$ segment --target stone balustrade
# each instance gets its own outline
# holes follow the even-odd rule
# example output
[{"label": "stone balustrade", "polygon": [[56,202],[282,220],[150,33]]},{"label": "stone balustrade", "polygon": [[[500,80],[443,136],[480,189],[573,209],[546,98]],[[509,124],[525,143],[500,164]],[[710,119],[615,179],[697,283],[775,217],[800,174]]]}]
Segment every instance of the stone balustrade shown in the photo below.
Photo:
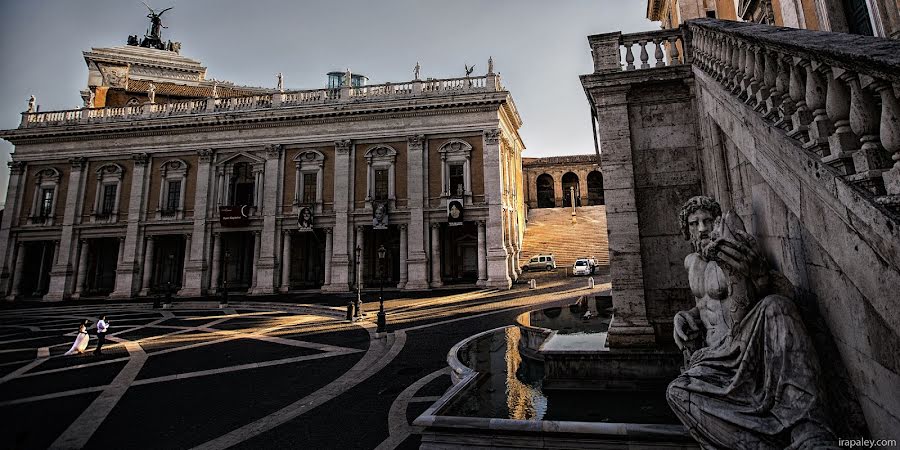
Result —
[{"label": "stone balustrade", "polygon": [[688,53],[684,50],[690,47],[685,45],[685,37],[682,28],[677,28],[648,32],[622,34],[618,32],[589,36],[589,42],[595,57],[595,72],[602,73],[654,68],[685,64],[689,62]]},{"label": "stone balustrade", "polygon": [[878,203],[894,208],[900,206],[900,107],[897,102],[900,89],[900,41],[838,33],[816,32],[742,23],[699,19],[688,23],[693,65],[707,73],[740,101],[752,107],[775,126],[784,129],[788,137],[799,140],[805,149],[815,153],[824,165],[832,168],[848,181],[874,194]]},{"label": "stone balustrade", "polygon": [[435,96],[474,92],[499,92],[504,90],[498,75],[490,74],[485,76],[428,80],[417,80],[400,83],[389,83],[349,88],[306,90],[238,97],[196,99],[166,103],[149,103],[122,107],[86,108],[58,111],[36,112],[23,112],[20,128],[55,126],[79,123],[102,123],[147,118],[170,117],[233,111],[245,111],[286,107],[297,107],[344,102],[374,101],[413,96]]}]

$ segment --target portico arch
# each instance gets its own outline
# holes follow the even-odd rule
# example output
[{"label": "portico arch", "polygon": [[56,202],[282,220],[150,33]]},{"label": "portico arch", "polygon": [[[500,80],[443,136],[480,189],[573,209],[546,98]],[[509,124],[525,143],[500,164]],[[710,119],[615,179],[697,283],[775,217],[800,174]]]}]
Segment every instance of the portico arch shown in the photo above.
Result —
[{"label": "portico arch", "polygon": [[537,208],[551,208],[555,207],[554,179],[551,175],[544,173],[537,177],[536,181],[537,203]]},{"label": "portico arch", "polygon": [[590,205],[605,205],[603,182],[603,177],[601,172],[597,171],[593,171],[588,174],[587,179],[588,203]]},{"label": "portico arch", "polygon": [[572,207],[572,201],[571,188],[574,188],[575,206],[581,206],[580,195],[580,181],[578,176],[572,172],[568,172],[562,176],[562,181],[563,207]]}]

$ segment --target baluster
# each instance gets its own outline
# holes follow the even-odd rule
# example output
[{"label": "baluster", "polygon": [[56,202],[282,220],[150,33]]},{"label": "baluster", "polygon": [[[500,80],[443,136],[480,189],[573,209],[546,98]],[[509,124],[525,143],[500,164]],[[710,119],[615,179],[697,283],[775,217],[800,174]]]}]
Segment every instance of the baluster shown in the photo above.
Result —
[{"label": "baluster", "polygon": [[835,168],[842,174],[850,176],[854,171],[852,156],[859,146],[858,139],[852,132],[849,119],[851,102],[849,89],[843,80],[839,79],[842,69],[834,68],[829,76],[826,99],[826,112],[833,125],[833,132],[828,138],[830,154],[821,161]]},{"label": "baluster", "polygon": [[811,120],[811,116],[806,106],[805,97],[805,76],[799,63],[799,59],[794,59],[790,70],[789,93],[793,106],[791,117],[792,127],[787,135],[804,142],[808,139],[807,132],[807,126]]},{"label": "baluster", "polygon": [[757,56],[758,60],[763,61],[764,65],[762,81],[760,88],[757,94],[758,108],[763,111],[766,118],[771,120],[774,117],[776,108],[770,100],[773,94],[778,95],[776,91],[778,73],[777,58],[774,53],[761,48],[761,53]]},{"label": "baluster", "polygon": [[682,63],[679,52],[677,44],[677,38],[673,36],[668,39],[669,47],[670,45],[669,52],[670,61],[669,64],[672,65],[678,65]]},{"label": "baluster", "polygon": [[739,96],[743,93],[743,83],[742,83],[744,76],[746,61],[746,46],[740,42],[735,42],[736,48],[734,54],[733,87],[731,91]]},{"label": "baluster", "polygon": [[632,47],[634,43],[632,42],[627,42],[624,44],[625,50],[625,60],[627,64],[626,66],[626,70],[635,70],[634,61],[634,56],[632,52]]},{"label": "baluster", "polygon": [[775,121],[775,126],[782,127],[785,122],[786,117],[790,117],[790,113],[786,114],[784,109],[786,97],[789,102],[788,88],[790,76],[789,73],[789,67],[783,57],[779,53],[771,52],[768,54],[772,56],[776,74],[775,85],[767,101],[770,113]]},{"label": "baluster", "polygon": [[739,98],[743,98],[748,104],[755,100],[755,91],[758,85],[754,77],[755,65],[755,49],[747,43],[744,47],[744,51],[743,55],[745,59],[743,68],[744,72],[741,81],[742,92]]},{"label": "baluster", "polygon": [[646,47],[647,41],[642,39],[639,43],[641,50],[640,56],[641,64],[641,69],[646,69],[650,67],[649,62],[649,56]]},{"label": "baluster", "polygon": [[859,76],[855,72],[846,71],[839,76],[846,81],[850,88],[850,125],[853,133],[859,136],[862,145],[853,155],[853,161],[856,174],[851,179],[878,196],[884,194],[884,186],[881,173],[890,167],[891,163],[879,140],[880,111],[876,101],[870,90],[862,86]]},{"label": "baluster", "polygon": [[807,108],[811,111],[812,119],[808,128],[809,141],[805,143],[804,147],[822,157],[830,156],[828,137],[832,132],[832,127],[826,109],[826,85],[823,81],[831,78],[829,75],[830,69],[826,66],[813,67],[811,63],[803,60],[802,64],[806,72],[806,85],[805,96]]},{"label": "baluster", "polygon": [[756,47],[755,56],[754,77],[757,87],[754,93],[754,102],[757,104],[755,110],[765,112],[767,106],[766,101],[769,95],[770,89],[774,84],[774,68],[767,67],[772,61],[766,59],[766,51],[761,47]]},{"label": "baluster", "polygon": [[875,80],[871,86],[880,94],[882,108],[881,112],[880,133],[881,144],[887,153],[891,155],[893,163],[892,168],[882,174],[883,181],[887,195],[894,196],[894,206],[900,205],[900,103],[894,94],[891,84],[882,80]]},{"label": "baluster", "polygon": [[666,65],[664,57],[663,46],[665,41],[658,38],[654,38],[653,42],[654,42],[655,51],[654,56],[656,60],[655,67],[662,67]]},{"label": "baluster", "polygon": [[733,81],[733,75],[735,68],[737,49],[733,40],[729,38],[725,38],[723,45],[725,46],[726,54],[724,62],[725,67],[723,75],[725,87],[732,91],[734,86]]}]

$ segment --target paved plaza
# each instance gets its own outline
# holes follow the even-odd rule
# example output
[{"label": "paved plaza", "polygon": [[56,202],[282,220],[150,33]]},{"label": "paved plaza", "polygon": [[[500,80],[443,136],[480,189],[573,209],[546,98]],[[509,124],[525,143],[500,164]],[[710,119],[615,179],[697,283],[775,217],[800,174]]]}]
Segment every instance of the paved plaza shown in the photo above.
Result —
[{"label": "paved plaza", "polygon": [[[206,448],[418,448],[419,436],[410,422],[430,405],[450,386],[446,357],[451,346],[474,333],[509,324],[517,314],[535,307],[569,302],[589,292],[598,293],[604,284],[588,292],[585,279],[546,279],[536,291],[519,285],[511,291],[484,290],[386,302],[389,324],[387,337],[377,338],[374,324],[377,302],[365,303],[366,318],[353,323],[346,322],[344,308],[322,304],[235,302],[222,309],[215,303],[185,302],[168,309],[152,309],[148,302],[77,306],[63,304],[0,310],[0,410],[5,422],[0,448]],[[95,323],[104,312],[112,325],[102,356],[91,355],[97,341],[93,333],[85,355],[63,356],[74,340],[78,323],[85,319]]]}]

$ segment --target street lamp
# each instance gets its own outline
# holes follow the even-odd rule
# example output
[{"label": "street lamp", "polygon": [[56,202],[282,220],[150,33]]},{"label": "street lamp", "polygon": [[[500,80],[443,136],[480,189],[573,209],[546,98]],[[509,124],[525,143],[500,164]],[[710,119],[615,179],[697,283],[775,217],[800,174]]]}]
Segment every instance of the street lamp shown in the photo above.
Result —
[{"label": "street lamp", "polygon": [[174,274],[175,270],[174,265],[174,260],[175,256],[172,252],[167,255],[168,262],[169,272],[168,280],[166,285],[165,302],[165,308],[171,307],[172,293],[172,281],[174,278]]},{"label": "street lamp", "polygon": [[227,278],[229,266],[231,255],[230,250],[226,249],[224,257],[224,269],[222,275],[222,281],[221,296],[220,305],[228,305],[228,293]]},{"label": "street lamp", "polygon": [[354,317],[358,318],[362,316],[361,311],[361,287],[362,283],[361,262],[361,254],[362,250],[360,246],[357,246],[355,250],[356,260],[357,286],[357,296],[355,306],[355,310]]},{"label": "street lamp", "polygon": [[386,317],[384,307],[383,291],[384,279],[384,264],[386,253],[385,245],[381,245],[377,250],[379,262],[380,287],[379,296],[379,311],[377,315],[377,327],[376,332],[380,334],[385,332],[386,324]]}]

